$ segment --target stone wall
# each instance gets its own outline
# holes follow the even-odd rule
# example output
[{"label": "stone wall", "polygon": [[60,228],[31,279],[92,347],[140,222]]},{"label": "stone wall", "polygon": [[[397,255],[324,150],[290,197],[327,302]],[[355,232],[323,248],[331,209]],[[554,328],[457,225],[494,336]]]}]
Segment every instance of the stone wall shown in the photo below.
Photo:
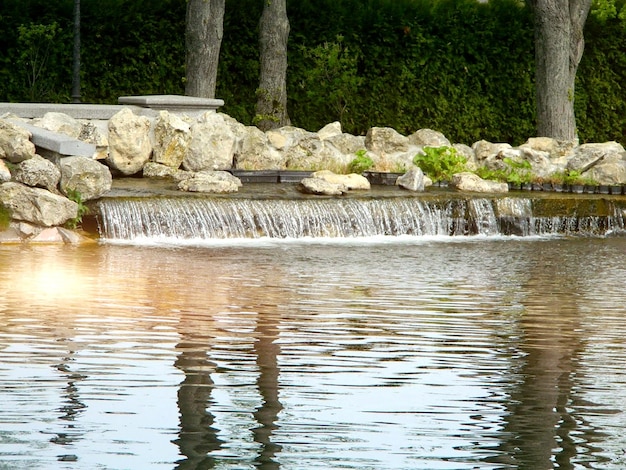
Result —
[{"label": "stone wall", "polygon": [[[193,117],[163,110],[148,117],[128,107],[118,112],[108,120],[79,120],[62,113],[50,112],[39,118],[22,120],[30,124],[92,144],[97,148],[92,158],[60,155],[45,149],[35,147],[28,132],[13,123],[18,116],[0,116],[0,203],[9,210],[14,221],[12,227],[26,237],[36,236],[46,227],[60,226],[77,217],[77,194],[84,201],[98,199],[111,188],[112,178],[135,175],[151,178],[173,178],[182,191],[235,192],[242,184],[228,172],[235,170],[330,170],[336,174],[344,173],[358,152],[373,160],[372,171],[408,173],[399,183],[410,189],[421,190],[427,182],[413,164],[413,158],[427,147],[450,146],[467,158],[467,169],[472,170],[483,167],[495,170],[501,168],[505,160],[529,163],[534,178],[540,182],[559,172],[575,171],[603,185],[626,185],[626,150],[616,142],[579,144],[575,142],[561,142],[546,138],[531,138],[521,146],[481,141],[468,145],[450,142],[445,136],[435,130],[421,129],[406,137],[390,128],[372,127],[364,137],[343,133],[339,122],[329,124],[315,133],[290,126],[262,133],[258,128],[244,125],[226,115],[212,111]],[[336,195],[356,187],[362,189],[368,187],[362,180],[334,178],[323,172],[317,177],[336,186],[329,190]],[[460,175],[455,181],[461,190],[480,190],[484,185],[478,182],[474,189],[461,180],[476,180],[473,176]],[[485,191],[507,190],[491,185]],[[318,193],[304,184],[303,191]],[[320,182],[308,182],[318,187]]]}]

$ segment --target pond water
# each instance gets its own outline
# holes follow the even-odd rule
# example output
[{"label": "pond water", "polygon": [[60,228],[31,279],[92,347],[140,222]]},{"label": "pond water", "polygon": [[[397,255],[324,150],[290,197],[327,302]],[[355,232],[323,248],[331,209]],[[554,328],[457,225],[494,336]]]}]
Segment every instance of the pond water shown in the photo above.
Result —
[{"label": "pond water", "polygon": [[129,246],[121,245],[0,247],[0,469],[411,469],[473,469],[626,468],[626,238],[383,237],[361,240],[237,241],[185,246]]}]

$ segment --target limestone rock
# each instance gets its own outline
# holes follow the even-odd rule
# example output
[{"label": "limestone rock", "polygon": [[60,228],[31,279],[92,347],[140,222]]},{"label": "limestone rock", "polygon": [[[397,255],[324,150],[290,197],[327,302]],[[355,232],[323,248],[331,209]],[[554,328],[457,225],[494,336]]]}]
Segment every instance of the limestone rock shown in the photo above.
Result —
[{"label": "limestone rock", "polygon": [[4,160],[0,159],[0,184],[11,180],[12,176]]},{"label": "limestone rock", "polygon": [[96,146],[96,151],[92,158],[99,160],[103,160],[107,158],[108,154],[108,132],[92,122],[84,122],[80,133],[78,139],[85,142],[93,144]]},{"label": "limestone rock", "polygon": [[529,148],[540,152],[544,152],[548,154],[549,158],[560,158],[572,153],[575,148],[578,144],[577,140],[571,141],[562,141],[546,137],[535,137],[533,138],[529,138],[526,143],[520,146],[521,149]]},{"label": "limestone rock", "polygon": [[320,178],[304,178],[298,185],[298,190],[306,194],[325,195],[341,195],[348,191],[346,187],[341,184],[336,183],[332,183]]},{"label": "limestone rock", "polygon": [[194,174],[190,178],[180,181],[178,188],[183,191],[210,193],[230,193],[237,192],[242,185],[241,181],[230,173],[225,171],[202,171]]},{"label": "limestone rock", "polygon": [[409,148],[409,141],[408,137],[402,135],[392,128],[384,127],[373,127],[368,130],[365,140],[366,148],[375,153],[381,154],[385,153],[406,152]]},{"label": "limestone rock", "polygon": [[71,137],[77,140],[81,133],[83,125],[79,121],[66,114],[57,112],[47,112],[42,118],[33,121],[33,125],[43,128],[50,131],[66,135]]},{"label": "limestone rock", "polygon": [[462,191],[494,193],[501,193],[508,192],[508,186],[506,183],[502,183],[485,180],[470,172],[464,172],[453,175],[451,185],[457,189]]},{"label": "limestone rock", "polygon": [[621,144],[614,142],[607,142],[605,143],[591,143],[581,145],[575,149],[573,157],[567,162],[567,169],[577,171],[582,173],[587,171],[604,160],[612,158],[617,159],[626,159],[626,152]]},{"label": "limestone rock", "polygon": [[153,162],[147,162],[143,168],[143,176],[150,178],[169,178],[179,182],[185,179],[187,179],[193,176],[193,172],[180,169],[176,169],[169,166]]},{"label": "limestone rock", "polygon": [[526,162],[530,163],[530,170],[523,171],[530,171],[535,177],[544,178],[554,173],[557,169],[554,161],[550,159],[547,152],[536,150],[530,147],[519,147],[517,148],[505,148],[499,151],[495,157],[491,155],[486,158],[483,162],[485,166],[494,170],[499,169],[508,169],[511,167],[503,160],[509,159],[516,163],[520,164]]},{"label": "limestone rock", "polygon": [[357,151],[365,149],[365,136],[356,136],[346,133],[339,134],[330,136],[323,139],[327,144],[331,144],[341,152],[341,153],[354,156]]},{"label": "limestone rock", "polygon": [[57,227],[57,230],[61,236],[64,243],[69,244],[92,244],[97,242],[95,240],[78,232],[61,227]]},{"label": "limestone rock", "polygon": [[401,152],[379,155],[368,152],[368,156],[374,161],[374,165],[371,170],[372,171],[404,173],[413,165],[413,159],[420,151],[420,147],[410,146],[408,152]]},{"label": "limestone rock", "polygon": [[268,142],[277,150],[285,150],[295,145],[304,138],[310,138],[314,137],[319,139],[318,135],[312,132],[307,131],[303,129],[292,126],[285,126],[280,128],[272,130],[266,132],[268,138]]},{"label": "limestone rock", "polygon": [[157,163],[163,164],[176,169],[180,167],[186,154],[191,138],[191,132],[190,125],[178,116],[167,111],[160,111],[159,116],[156,122],[154,131],[155,135],[155,142],[153,156],[153,160]]},{"label": "limestone rock", "polygon": [[425,186],[424,175],[423,171],[417,166],[413,165],[405,174],[397,178],[396,185],[411,191],[417,191],[419,192],[424,191]]},{"label": "limestone rock", "polygon": [[51,227],[45,229],[41,231],[35,236],[28,241],[35,243],[63,243],[64,239],[61,234],[56,227]]},{"label": "limestone rock", "polygon": [[6,121],[0,119],[0,159],[5,159],[13,163],[18,163],[31,158],[35,155],[35,145],[30,141],[31,135],[28,131]]},{"label": "limestone rock", "polygon": [[97,199],[110,190],[112,185],[112,178],[111,173],[107,167],[95,160],[85,157],[67,157],[60,160],[59,165],[61,177],[60,182],[60,188],[63,193],[67,195],[70,191],[77,191],[80,195],[83,201]]},{"label": "limestone rock", "polygon": [[152,147],[149,136],[150,126],[150,120],[144,116],[137,116],[128,108],[124,108],[109,120],[108,126],[109,130],[109,154],[106,160],[109,165],[114,169],[125,175],[131,175],[140,171],[149,159],[152,152]]},{"label": "limestone rock", "polygon": [[283,153],[287,168],[297,170],[317,170],[321,168],[345,168],[354,156],[342,154],[334,145],[330,145],[325,141],[320,140],[316,134],[309,133],[301,139],[284,150]]},{"label": "limestone rock", "polygon": [[409,143],[413,145],[424,146],[436,147],[447,146],[452,146],[451,142],[440,132],[429,129],[421,129],[408,136]]},{"label": "limestone rock", "polygon": [[328,170],[323,170],[312,173],[311,177],[321,179],[331,183],[343,186],[348,190],[370,190],[370,185],[369,180],[363,176],[354,173],[348,174],[337,174]]},{"label": "limestone rock", "polygon": [[52,226],[61,225],[69,220],[77,217],[78,209],[78,205],[74,202],[62,196],[54,194],[42,188],[32,188],[17,182],[10,182],[0,185],[0,202],[11,211],[13,219],[20,220],[43,226]]},{"label": "limestone rock", "polygon": [[626,160],[622,159],[618,154],[607,155],[600,163],[595,165],[582,175],[588,177],[594,180],[601,185],[619,185],[626,184]]},{"label": "limestone rock", "polygon": [[191,171],[203,171],[208,170],[212,171],[232,169],[233,159],[237,142],[234,134],[222,115],[214,112],[207,112],[191,125],[191,140],[182,164],[184,169]]},{"label": "limestone rock", "polygon": [[475,154],[476,160],[480,163],[485,160],[489,157],[497,156],[500,152],[504,150],[510,149],[513,147],[507,143],[493,143],[483,140],[473,143],[472,148]]},{"label": "limestone rock", "polygon": [[40,187],[56,193],[61,176],[59,169],[53,163],[36,154],[33,158],[23,161],[17,165],[13,174],[13,179],[18,182],[33,187]]},{"label": "limestone rock", "polygon": [[328,124],[318,131],[317,133],[320,139],[324,140],[341,135],[342,135],[342,130],[340,122],[336,121]]},{"label": "limestone rock", "polygon": [[254,126],[244,127],[244,132],[241,136],[238,148],[234,157],[234,164],[235,168],[245,170],[278,170],[286,168],[284,153],[280,152],[270,145],[267,134]]}]

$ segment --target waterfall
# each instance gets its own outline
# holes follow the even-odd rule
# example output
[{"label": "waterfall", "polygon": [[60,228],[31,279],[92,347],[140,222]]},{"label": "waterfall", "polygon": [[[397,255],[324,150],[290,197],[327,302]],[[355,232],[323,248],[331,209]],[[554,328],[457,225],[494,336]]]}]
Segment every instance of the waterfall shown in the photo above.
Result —
[{"label": "waterfall", "polygon": [[342,198],[328,199],[253,199],[231,198],[139,197],[135,198],[105,198],[98,203],[100,235],[106,240],[131,240],[140,238],[198,239],[252,238],[355,237],[411,235],[415,236],[516,235],[520,236],[561,234],[598,236],[611,232],[625,232],[624,209],[611,205],[609,213],[604,215],[537,215],[533,200],[523,197],[424,199],[413,197],[399,197],[375,199]]}]

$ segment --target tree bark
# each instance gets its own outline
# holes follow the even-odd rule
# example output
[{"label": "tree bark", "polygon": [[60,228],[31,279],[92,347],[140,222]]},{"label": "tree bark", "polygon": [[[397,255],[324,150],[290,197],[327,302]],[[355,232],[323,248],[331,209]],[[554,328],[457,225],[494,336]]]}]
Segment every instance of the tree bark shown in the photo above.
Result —
[{"label": "tree bark", "polygon": [[264,0],[264,7],[260,22],[260,83],[257,92],[257,101],[255,123],[262,130],[267,130],[284,126],[290,124],[287,108],[287,89],[286,85],[287,61],[287,46],[290,27],[286,9],[286,0]]},{"label": "tree bark", "polygon": [[536,90],[537,110],[537,135],[561,140],[572,141],[577,139],[574,105],[575,78],[584,48],[583,28],[593,0],[531,0],[530,3],[534,10],[535,24]]},{"label": "tree bark", "polygon": [[223,20],[225,8],[225,0],[188,0],[186,14],[186,77],[185,94],[190,96],[214,98],[216,86],[219,56],[223,34]]}]

